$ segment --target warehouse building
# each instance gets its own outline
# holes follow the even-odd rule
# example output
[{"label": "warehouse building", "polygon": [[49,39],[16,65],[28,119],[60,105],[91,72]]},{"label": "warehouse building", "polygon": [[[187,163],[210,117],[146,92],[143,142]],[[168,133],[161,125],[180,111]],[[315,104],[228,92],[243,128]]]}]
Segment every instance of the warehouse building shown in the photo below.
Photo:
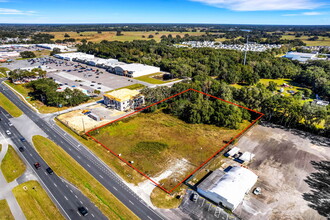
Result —
[{"label": "warehouse building", "polygon": [[137,77],[154,73],[160,72],[160,68],[158,67],[141,64],[134,63],[132,64],[128,64],[120,65],[113,67],[109,68],[108,71],[115,74],[128,77]]},{"label": "warehouse building", "polygon": [[[205,186],[202,185],[197,187],[197,192],[201,195],[207,198],[217,204],[225,207],[233,211],[237,208],[237,207],[243,200],[245,196],[251,189],[255,184],[257,182],[258,176],[251,171],[243,167],[233,166],[228,172],[223,175],[219,176],[214,175],[213,179],[213,184]],[[205,179],[211,178],[212,180],[212,174]],[[216,174],[217,172],[213,172]]]},{"label": "warehouse building", "polygon": [[37,47],[40,47],[45,49],[54,50],[52,49],[56,48],[60,49],[61,52],[64,52],[69,51],[69,48],[66,46],[55,44],[36,44]]},{"label": "warehouse building", "polygon": [[73,60],[79,61],[77,60],[81,61],[88,62],[86,61],[91,60],[95,58],[94,55],[87,54],[79,52],[75,52],[77,53],[69,53],[59,54],[55,54],[54,57],[65,60],[70,61],[75,61]]},{"label": "warehouse building", "polygon": [[104,103],[107,107],[115,109],[119,111],[126,111],[131,109],[135,109],[138,107],[142,106],[144,103],[144,96],[140,94],[140,92],[136,90],[125,89],[121,89],[103,95],[104,97]]},{"label": "warehouse building", "polygon": [[317,55],[319,54],[315,53],[317,54],[311,53],[306,53],[292,52],[288,52],[284,57],[292,60],[296,60],[300,62],[306,62],[310,60],[316,60],[321,59],[323,58],[318,58]]}]

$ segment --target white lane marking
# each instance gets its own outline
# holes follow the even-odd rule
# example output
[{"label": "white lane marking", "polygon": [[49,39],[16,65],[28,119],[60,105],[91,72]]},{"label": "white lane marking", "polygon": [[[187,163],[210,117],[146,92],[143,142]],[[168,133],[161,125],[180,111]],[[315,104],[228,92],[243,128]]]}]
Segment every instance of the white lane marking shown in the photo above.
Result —
[{"label": "white lane marking", "polygon": [[116,187],[113,187],[117,192],[118,190]]},{"label": "white lane marking", "polygon": [[68,187],[68,185],[65,186]]},{"label": "white lane marking", "polygon": [[94,219],[95,216],[92,214],[91,215]]},{"label": "white lane marking", "polygon": [[32,156],[32,154],[30,153],[31,158]]},{"label": "white lane marking", "polygon": [[63,197],[67,200],[69,199],[65,196]]},{"label": "white lane marking", "polygon": [[133,205],[135,204],[133,202],[129,200],[129,202]]},{"label": "white lane marking", "polygon": [[84,202],[80,201],[81,204],[84,204],[82,203]]},{"label": "white lane marking", "polygon": [[79,198],[77,197],[79,196],[75,195],[76,198]]},{"label": "white lane marking", "polygon": [[99,175],[102,179],[103,179],[103,176]]},{"label": "white lane marking", "polygon": [[81,215],[77,210],[78,215],[81,216]]},{"label": "white lane marking", "polygon": [[54,183],[53,183],[56,188],[58,186]]},{"label": "white lane marking", "polygon": [[72,192],[74,191],[70,190],[71,193],[74,193]]},{"label": "white lane marking", "polygon": [[67,148],[71,151],[72,151],[71,148]]},{"label": "white lane marking", "polygon": [[146,216],[151,220],[153,219],[150,217],[150,216]]},{"label": "white lane marking", "polygon": [[88,164],[87,165],[88,167],[92,167]]},{"label": "white lane marking", "polygon": [[82,158],[78,155],[77,157],[80,159]]}]

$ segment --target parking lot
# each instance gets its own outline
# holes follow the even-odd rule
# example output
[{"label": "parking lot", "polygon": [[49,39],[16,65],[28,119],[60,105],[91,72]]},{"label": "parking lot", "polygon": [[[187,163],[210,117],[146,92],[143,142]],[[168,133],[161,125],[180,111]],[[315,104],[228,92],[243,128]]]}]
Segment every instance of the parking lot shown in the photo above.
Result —
[{"label": "parking lot", "polygon": [[196,200],[192,199],[195,192],[192,190],[188,189],[179,208],[185,213],[189,215],[191,219],[195,219],[197,220],[204,219],[231,220],[235,220],[238,219],[234,216],[226,212],[221,208],[213,204],[204,198],[198,195]]},{"label": "parking lot", "polygon": [[[66,85],[72,87],[79,87],[85,89],[91,93],[96,89],[101,91],[101,94],[111,90],[135,84],[137,83],[146,84],[146,83],[136,80],[125,77],[112,74],[103,69],[82,64],[77,62],[61,60],[56,58],[48,57],[39,58],[28,60],[19,60],[15,61],[6,67],[12,69],[16,69],[24,67],[32,67],[47,66],[48,72],[47,76],[51,77],[57,81],[61,84]],[[50,70],[57,70],[55,71],[48,71]]]}]

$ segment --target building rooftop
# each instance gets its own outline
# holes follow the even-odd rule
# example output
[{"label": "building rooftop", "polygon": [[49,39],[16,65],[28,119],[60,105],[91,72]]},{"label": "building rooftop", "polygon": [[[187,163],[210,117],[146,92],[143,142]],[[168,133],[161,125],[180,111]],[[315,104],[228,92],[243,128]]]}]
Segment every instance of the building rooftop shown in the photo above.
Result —
[{"label": "building rooftop", "polygon": [[221,196],[227,200],[229,202],[234,205],[235,209],[238,206],[243,199],[245,195],[245,193],[249,191],[253,186],[256,183],[258,176],[251,171],[245,168],[236,166],[232,167],[230,171],[224,175],[219,179],[217,184],[212,188],[209,191],[217,194]]},{"label": "building rooftop", "polygon": [[124,89],[119,89],[121,90],[117,90],[103,95],[111,99],[113,99],[120,102],[129,100],[136,96],[140,94],[140,92],[136,90]]}]

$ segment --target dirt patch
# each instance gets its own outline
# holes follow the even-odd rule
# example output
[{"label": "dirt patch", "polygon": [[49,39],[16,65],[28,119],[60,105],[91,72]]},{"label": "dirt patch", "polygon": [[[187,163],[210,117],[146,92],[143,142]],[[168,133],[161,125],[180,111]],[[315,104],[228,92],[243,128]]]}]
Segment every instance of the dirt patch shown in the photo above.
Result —
[{"label": "dirt patch", "polygon": [[[115,110],[106,108],[106,107],[101,104],[97,104],[86,108],[69,112],[58,116],[57,118],[63,123],[69,127],[73,130],[80,134],[92,129],[103,125],[118,118],[123,116],[128,113]],[[87,110],[96,115],[100,118],[100,121],[95,120],[88,116],[89,115],[82,114],[84,110],[88,111]]]}]

